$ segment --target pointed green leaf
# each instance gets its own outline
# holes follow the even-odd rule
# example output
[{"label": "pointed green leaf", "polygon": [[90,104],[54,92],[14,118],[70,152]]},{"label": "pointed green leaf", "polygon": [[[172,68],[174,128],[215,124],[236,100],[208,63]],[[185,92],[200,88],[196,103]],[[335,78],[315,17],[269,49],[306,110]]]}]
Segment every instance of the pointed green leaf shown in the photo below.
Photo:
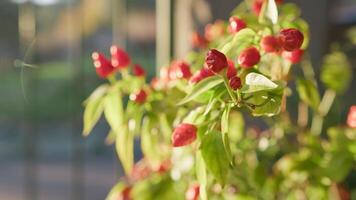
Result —
[{"label": "pointed green leaf", "polygon": [[86,105],[87,104],[89,100],[93,99],[97,99],[104,96],[108,90],[109,89],[109,85],[107,84],[103,84],[101,85],[94,90],[88,98],[84,101],[84,105]]},{"label": "pointed green leaf", "polygon": [[203,159],[204,159],[205,163],[205,164],[208,169],[214,176],[216,180],[223,184],[224,184],[228,173],[229,167],[229,159],[224,147],[224,145],[221,134],[220,132],[213,131],[205,135],[203,139],[200,147]]},{"label": "pointed green leaf", "polygon": [[123,112],[122,98],[121,94],[119,90],[112,90],[106,95],[105,100],[105,107],[104,112],[106,119],[108,122],[112,130],[116,132],[120,131],[120,127],[121,127],[123,123],[124,111]]},{"label": "pointed green leaf", "polygon": [[117,183],[116,185],[114,185],[105,199],[106,200],[117,200],[121,192],[125,187],[125,184],[122,182]]},{"label": "pointed green leaf", "polygon": [[167,115],[165,114],[161,114],[160,113],[159,118],[160,124],[159,122],[161,132],[164,137],[166,141],[170,141],[172,132],[172,128],[167,118]]},{"label": "pointed green leaf", "polygon": [[282,95],[284,93],[276,92],[270,92],[260,91],[262,92],[257,92],[252,94],[252,97],[247,100],[246,102],[249,106],[252,115],[257,116],[273,116],[279,113],[280,112]]},{"label": "pointed green leaf", "polygon": [[[280,13],[283,13],[283,19],[289,19],[284,21],[291,22],[290,21],[295,19],[301,16],[301,11],[297,4],[291,3],[286,3],[288,2],[282,4],[284,5],[279,7],[280,11]],[[281,20],[283,21],[285,20]]]},{"label": "pointed green leaf", "polygon": [[126,175],[130,174],[133,166],[134,161],[134,157],[133,153],[134,149],[133,147],[134,143],[134,137],[132,132],[130,132],[126,126],[122,126],[120,131],[115,134],[117,135],[115,145],[117,154],[126,174]]},{"label": "pointed green leaf", "polygon": [[125,109],[124,114],[126,120],[129,120],[129,125],[130,131],[131,131],[136,135],[140,135],[141,123],[143,115],[145,114],[144,107],[143,107],[132,101],[128,101]]},{"label": "pointed green leaf", "polygon": [[185,184],[181,182],[176,182],[172,180],[170,176],[160,176],[158,177],[156,176],[153,178],[140,181],[134,183],[134,187],[130,193],[131,198],[134,200],[181,200],[185,199],[184,196],[185,190],[184,192],[185,186]]},{"label": "pointed green leaf", "polygon": [[148,160],[154,161],[159,160],[159,157],[160,155],[157,148],[158,146],[158,142],[157,135],[155,135],[151,134],[151,124],[150,119],[149,117],[145,117],[143,120],[143,123],[141,133],[141,148],[144,155]]},{"label": "pointed green leaf", "polygon": [[116,132],[112,130],[110,130],[110,131],[106,137],[105,140],[105,144],[110,145],[114,144],[114,143],[116,140]]},{"label": "pointed green leaf", "polygon": [[211,111],[217,101],[217,98],[212,97],[207,105],[203,114],[205,116]]},{"label": "pointed green leaf", "polygon": [[229,135],[228,136],[229,128],[229,119],[231,107],[228,104],[225,108],[221,118],[221,128],[223,140],[225,150],[226,150],[228,157],[231,163],[232,157],[232,155],[230,146]]},{"label": "pointed green leaf", "polygon": [[229,122],[229,137],[233,144],[234,143],[240,141],[243,136],[244,132],[244,128],[245,124],[243,116],[240,112],[236,112],[236,111],[230,113]]},{"label": "pointed green leaf", "polygon": [[187,115],[183,120],[184,123],[189,123],[194,124],[198,125],[196,124],[204,123],[204,122],[206,118],[203,114],[205,110],[205,106],[200,106],[190,111]]},{"label": "pointed green leaf", "polygon": [[88,136],[98,121],[99,120],[104,108],[103,97],[98,97],[94,98],[89,98],[86,103],[84,112],[83,123],[84,127],[83,128],[83,134],[84,136]]},{"label": "pointed green leaf", "polygon": [[213,77],[209,77],[201,81],[195,85],[194,85],[192,89],[187,96],[182,99],[178,104],[179,105],[185,104],[186,103],[192,100],[207,91],[222,83],[223,81],[223,79],[221,77],[217,76],[211,76]]},{"label": "pointed green leaf", "polygon": [[342,182],[346,177],[349,173],[352,168],[354,160],[352,155],[346,152],[340,151],[336,152],[332,152],[326,156],[326,158],[325,163],[323,163],[325,167],[325,172],[324,170],[325,175],[329,177],[332,180],[336,182]]},{"label": "pointed green leaf", "polygon": [[321,74],[321,80],[326,87],[331,89],[337,92],[337,93],[341,93],[345,92],[349,85],[352,79],[352,73],[351,66],[346,56],[346,55],[341,52],[335,52],[326,56],[323,63]]},{"label": "pointed green leaf", "polygon": [[203,114],[203,115],[207,116],[206,115],[210,113],[214,107],[214,106],[223,95],[227,93],[226,86],[224,85],[220,85],[220,86],[215,88],[213,94],[212,94],[208,103]]},{"label": "pointed green leaf", "polygon": [[306,103],[315,110],[317,110],[320,102],[320,98],[319,93],[315,85],[312,81],[304,79],[298,79],[297,82],[297,90],[302,101],[303,101]]},{"label": "pointed green leaf", "polygon": [[252,29],[248,28],[244,28],[234,35],[234,36],[229,43],[228,41],[221,49],[221,52],[225,54],[225,55],[229,55],[232,52],[239,54],[240,51],[249,46],[252,44],[255,38],[256,34]]}]

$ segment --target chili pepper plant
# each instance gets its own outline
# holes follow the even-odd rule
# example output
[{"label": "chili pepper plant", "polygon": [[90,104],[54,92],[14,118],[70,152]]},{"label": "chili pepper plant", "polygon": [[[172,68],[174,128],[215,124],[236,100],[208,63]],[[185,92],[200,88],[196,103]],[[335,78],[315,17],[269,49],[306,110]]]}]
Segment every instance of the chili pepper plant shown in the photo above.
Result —
[{"label": "chili pepper plant", "polygon": [[[351,107],[347,122],[328,123],[329,112],[336,98],[340,98],[347,89],[352,77],[352,69],[342,49],[334,49],[325,57],[320,72],[320,77],[316,77],[308,55],[309,34],[308,23],[300,17],[301,12],[295,4],[271,0],[248,0],[243,2],[234,9],[229,20],[225,21],[220,20],[206,26],[204,33],[194,33],[192,39],[194,50],[184,58],[175,60],[160,69],[160,73],[147,84],[145,68],[131,60],[127,52],[115,45],[110,48],[110,58],[101,53],[95,52],[92,56],[97,75],[105,80],[89,97],[85,102],[83,134],[87,137],[103,114],[110,127],[106,142],[114,145],[125,174],[108,194],[107,200],[128,199],[153,200],[243,199],[348,199],[355,191],[347,180],[355,178],[356,138],[356,106]],[[143,158],[135,163],[133,154],[135,137],[139,139]]]}]

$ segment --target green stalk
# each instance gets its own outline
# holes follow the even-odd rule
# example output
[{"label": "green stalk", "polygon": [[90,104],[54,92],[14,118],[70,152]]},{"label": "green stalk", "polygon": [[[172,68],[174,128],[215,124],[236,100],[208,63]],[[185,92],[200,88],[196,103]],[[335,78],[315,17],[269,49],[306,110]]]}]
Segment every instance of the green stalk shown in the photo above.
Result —
[{"label": "green stalk", "polygon": [[335,91],[329,89],[327,90],[326,90],[324,94],[321,102],[318,108],[318,111],[314,116],[312,120],[312,124],[311,129],[312,134],[316,135],[320,135],[323,125],[325,115],[326,116],[330,109],[335,99],[336,95]]},{"label": "green stalk", "polygon": [[129,74],[129,73],[127,69],[123,69],[119,72],[121,72],[122,79],[126,80],[127,78],[128,80]]},{"label": "green stalk", "polygon": [[327,90],[326,90],[323,97],[318,110],[320,115],[324,117],[329,111],[333,103],[336,96],[336,92],[330,89],[329,89]]},{"label": "green stalk", "polygon": [[307,126],[308,122],[308,108],[307,104],[303,103],[305,102],[300,102],[298,106],[298,125],[303,128],[305,128]]},{"label": "green stalk", "polygon": [[321,131],[322,131],[323,121],[323,117],[318,114],[317,114],[313,116],[311,128],[311,133],[314,135],[320,135]]},{"label": "green stalk", "polygon": [[304,76],[305,77],[308,79],[313,80],[313,82],[316,82],[315,78],[315,74],[312,64],[310,60],[310,56],[308,55],[304,55],[305,59],[303,59],[301,65]]},{"label": "green stalk", "polygon": [[242,95],[240,90],[238,88],[237,93],[237,102],[239,107],[242,105],[240,104],[242,101]]},{"label": "green stalk", "polygon": [[112,74],[107,77],[107,78],[111,85],[114,85],[116,81],[115,74]]},{"label": "green stalk", "polygon": [[229,85],[229,83],[226,77],[223,77],[224,83],[225,86],[229,94],[229,95],[234,103],[235,104],[238,102]]}]

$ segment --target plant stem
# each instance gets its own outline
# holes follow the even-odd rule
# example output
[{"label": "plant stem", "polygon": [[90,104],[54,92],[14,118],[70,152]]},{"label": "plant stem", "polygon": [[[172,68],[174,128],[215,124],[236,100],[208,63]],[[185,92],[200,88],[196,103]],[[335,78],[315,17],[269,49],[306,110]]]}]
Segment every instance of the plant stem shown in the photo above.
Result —
[{"label": "plant stem", "polygon": [[237,102],[237,100],[234,94],[233,93],[233,92],[229,86],[229,85],[228,81],[226,77],[223,77],[224,83],[227,90],[229,94],[229,95],[234,103],[235,105]]},{"label": "plant stem", "polygon": [[329,111],[331,107],[336,96],[336,92],[330,89],[329,89],[327,90],[326,90],[323,97],[318,110],[320,115],[324,117]]},{"label": "plant stem", "polygon": [[316,135],[320,135],[320,134],[322,130],[324,118],[327,114],[329,111],[336,96],[336,95],[335,91],[329,89],[327,90],[326,90],[324,94],[321,102],[318,108],[318,112],[313,117],[311,130],[312,134]]},{"label": "plant stem", "polygon": [[315,74],[312,64],[310,60],[310,56],[308,55],[304,55],[305,59],[302,60],[301,67],[305,78],[306,77],[308,79],[313,80],[313,82],[316,82],[315,78]]},{"label": "plant stem", "polygon": [[116,81],[115,75],[113,74],[108,76],[108,80],[112,86],[113,85],[114,85]]},{"label": "plant stem", "polygon": [[301,102],[300,102],[298,106],[298,124],[300,127],[305,128],[307,126],[308,122],[308,107],[305,103]]},{"label": "plant stem", "polygon": [[320,135],[321,131],[322,131],[323,121],[323,117],[318,114],[317,114],[313,116],[311,129],[311,133],[314,135]]},{"label": "plant stem", "polygon": [[237,102],[239,105],[242,100],[242,95],[240,90],[238,88],[237,93]]},{"label": "plant stem", "polygon": [[129,77],[129,73],[127,69],[123,69],[119,72],[121,72],[122,78],[123,79],[125,80],[126,79]]}]

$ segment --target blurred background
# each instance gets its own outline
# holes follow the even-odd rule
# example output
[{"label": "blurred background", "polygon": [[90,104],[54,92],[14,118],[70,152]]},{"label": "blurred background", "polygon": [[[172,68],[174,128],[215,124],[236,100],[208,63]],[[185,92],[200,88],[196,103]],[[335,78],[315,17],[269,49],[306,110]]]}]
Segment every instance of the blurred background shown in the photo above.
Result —
[{"label": "blurred background", "polygon": [[[110,44],[116,44],[127,50],[135,61],[145,67],[150,77],[154,75],[157,67],[166,65],[170,59],[183,57],[190,48],[191,34],[193,30],[203,30],[205,24],[219,18],[228,19],[230,12],[241,1],[233,0],[60,0],[0,0],[0,7],[0,149],[0,199],[13,200],[61,200],[66,199],[79,200],[84,199],[93,200],[104,199],[110,188],[119,179],[121,169],[113,149],[104,143],[108,128],[106,123],[100,122],[88,139],[81,136],[83,107],[81,103],[102,80],[98,79],[91,61],[91,53],[97,50],[109,54]],[[310,23],[311,35],[310,53],[316,71],[322,62],[322,56],[328,52],[331,43],[344,41],[345,32],[356,24],[356,0],[285,0],[298,4],[302,10],[302,16]],[[346,113],[349,105],[356,103],[354,91],[355,79],[350,90],[345,96],[346,104],[341,106],[341,111]],[[354,49],[348,53],[354,67],[356,62]]]}]

